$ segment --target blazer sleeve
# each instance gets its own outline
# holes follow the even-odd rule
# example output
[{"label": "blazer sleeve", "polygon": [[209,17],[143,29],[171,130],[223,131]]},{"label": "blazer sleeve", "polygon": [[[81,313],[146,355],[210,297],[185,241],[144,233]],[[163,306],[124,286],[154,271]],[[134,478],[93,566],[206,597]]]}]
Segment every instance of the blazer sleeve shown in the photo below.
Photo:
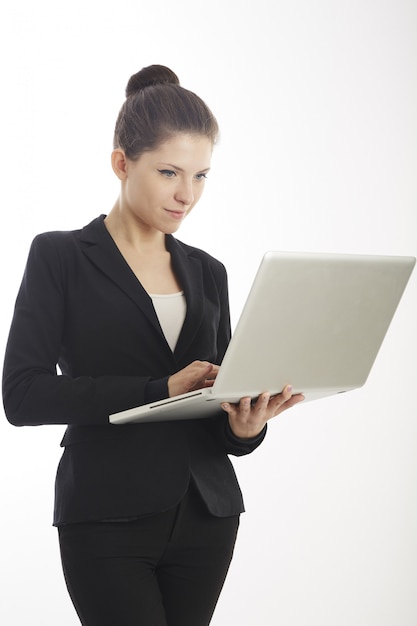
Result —
[{"label": "blazer sleeve", "polygon": [[3,372],[3,402],[7,418],[13,425],[65,424],[88,425],[104,425],[109,423],[108,415],[145,402],[145,392],[149,378],[134,376],[107,376],[95,377],[83,376],[72,378],[58,373],[57,366],[65,320],[66,279],[65,271],[56,247],[48,237],[38,235],[32,243],[20,289],[17,298],[6,350]]}]

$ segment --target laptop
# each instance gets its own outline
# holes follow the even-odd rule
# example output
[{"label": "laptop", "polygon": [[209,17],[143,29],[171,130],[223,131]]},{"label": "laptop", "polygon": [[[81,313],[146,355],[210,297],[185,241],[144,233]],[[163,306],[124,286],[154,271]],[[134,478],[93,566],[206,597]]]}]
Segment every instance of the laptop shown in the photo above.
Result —
[{"label": "laptop", "polygon": [[264,391],[278,394],[287,383],[292,384],[295,393],[303,393],[306,401],[343,393],[364,386],[416,262],[415,257],[340,254],[301,253],[269,251],[264,255],[213,386],[109,415],[112,424],[204,418],[219,414],[221,401],[236,402],[245,395],[254,398]]}]

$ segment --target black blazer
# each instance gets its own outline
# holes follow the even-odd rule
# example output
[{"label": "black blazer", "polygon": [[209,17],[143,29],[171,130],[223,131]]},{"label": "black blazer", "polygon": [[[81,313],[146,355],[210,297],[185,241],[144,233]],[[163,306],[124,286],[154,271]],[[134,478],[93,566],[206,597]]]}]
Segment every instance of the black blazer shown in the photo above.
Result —
[{"label": "black blazer", "polygon": [[240,440],[234,436],[222,411],[214,418],[117,426],[109,424],[109,414],[145,403],[153,393],[166,394],[166,378],[197,358],[220,364],[230,338],[230,325],[226,271],[221,263],[201,250],[185,245],[170,235],[166,238],[174,269],[183,287],[187,303],[186,318],[174,352],[168,346],[149,297],[122,256],[106,228],[101,215],[82,230],[39,234],[33,242],[18,297],[7,346],[3,374],[3,399],[7,417],[13,425],[68,424],[62,443],[65,449],[57,471],[54,524],[135,516],[165,510],[179,502],[186,490],[191,474],[211,513],[217,516],[235,515],[243,510],[242,496],[228,454],[241,455],[249,453],[261,443],[266,431],[254,440]]}]

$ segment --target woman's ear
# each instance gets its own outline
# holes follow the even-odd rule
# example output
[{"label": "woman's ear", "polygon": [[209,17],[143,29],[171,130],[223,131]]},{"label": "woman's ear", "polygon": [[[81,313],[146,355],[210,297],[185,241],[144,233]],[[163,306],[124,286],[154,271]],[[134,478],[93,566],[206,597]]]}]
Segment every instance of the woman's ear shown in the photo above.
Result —
[{"label": "woman's ear", "polygon": [[113,170],[118,178],[121,180],[125,180],[127,176],[127,159],[125,154],[123,150],[119,149],[114,149],[111,155],[111,162]]}]

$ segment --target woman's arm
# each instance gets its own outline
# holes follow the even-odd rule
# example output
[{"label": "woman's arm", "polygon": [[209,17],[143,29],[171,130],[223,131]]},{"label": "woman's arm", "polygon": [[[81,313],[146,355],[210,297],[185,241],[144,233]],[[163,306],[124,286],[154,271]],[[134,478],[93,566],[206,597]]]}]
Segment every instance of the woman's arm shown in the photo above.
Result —
[{"label": "woman's arm", "polygon": [[72,377],[58,374],[57,370],[65,324],[67,276],[55,243],[48,236],[37,236],[32,244],[22,283],[18,295],[6,350],[3,373],[3,401],[7,419],[15,425],[64,424],[107,425],[109,414],[145,403],[145,396],[149,378],[136,376],[106,376],[92,377],[88,376]]}]

